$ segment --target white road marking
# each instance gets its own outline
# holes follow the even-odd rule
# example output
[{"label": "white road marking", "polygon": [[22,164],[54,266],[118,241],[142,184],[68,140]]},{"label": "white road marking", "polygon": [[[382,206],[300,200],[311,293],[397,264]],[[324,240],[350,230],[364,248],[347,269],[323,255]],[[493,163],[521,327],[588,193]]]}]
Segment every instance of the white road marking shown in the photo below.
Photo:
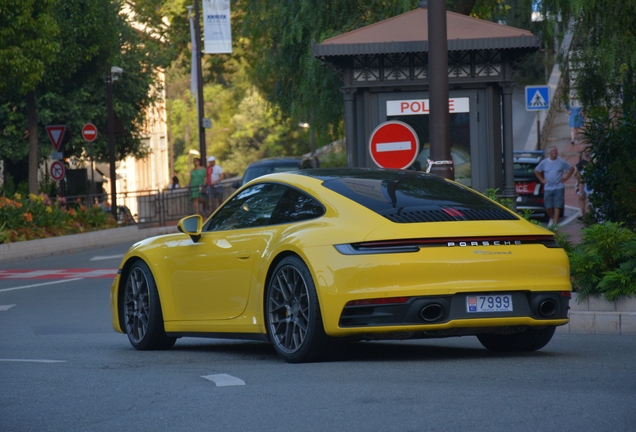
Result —
[{"label": "white road marking", "polygon": [[96,270],[76,272],[69,271],[65,277],[69,277],[80,276],[83,278],[97,277],[106,276],[112,276],[113,278],[117,275],[118,269],[94,269]]},{"label": "white road marking", "polygon": [[93,257],[88,261],[112,260],[110,259],[120,259],[124,257],[124,254],[118,254],[120,255],[104,256],[97,256]]},{"label": "white road marking", "polygon": [[6,311],[15,306],[17,305],[13,304],[11,305],[0,305],[0,311]]},{"label": "white road marking", "polygon": [[236,386],[245,385],[244,381],[236,377],[226,374],[216,374],[212,375],[203,376],[201,377],[210,381],[214,382],[217,387],[232,386]]},{"label": "white road marking", "polygon": [[82,280],[84,278],[70,278],[72,279],[67,279],[37,284],[23,286],[10,288],[2,289],[0,289],[0,292],[4,292],[30,288],[42,286],[55,284],[64,283],[72,281]]},{"label": "white road marking", "polygon": [[23,362],[44,363],[57,363],[68,362],[65,360],[50,360],[30,359],[0,359],[0,362]]},{"label": "white road marking", "polygon": [[401,141],[403,142],[398,142],[376,143],[376,152],[402,151],[407,150],[411,150],[412,146],[411,141]]},{"label": "white road marking", "polygon": [[34,279],[43,276],[47,276],[57,274],[64,272],[64,270],[36,270],[35,271],[31,271],[20,273],[7,275],[3,277],[6,279]]}]

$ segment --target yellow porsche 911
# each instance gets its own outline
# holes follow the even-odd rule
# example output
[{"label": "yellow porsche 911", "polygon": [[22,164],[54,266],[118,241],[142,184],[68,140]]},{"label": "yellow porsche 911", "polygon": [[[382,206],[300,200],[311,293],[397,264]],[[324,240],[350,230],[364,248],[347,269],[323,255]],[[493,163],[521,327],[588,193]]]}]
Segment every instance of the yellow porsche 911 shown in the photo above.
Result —
[{"label": "yellow porsche 911", "polygon": [[140,350],[169,349],[180,336],[269,340],[281,357],[290,362],[312,361],[329,355],[337,341],[422,338],[475,335],[486,348],[496,351],[535,351],[547,345],[557,326],[566,324],[571,287],[568,258],[549,231],[524,220],[511,211],[464,186],[439,177],[413,171],[357,169],[314,169],[263,176],[244,185],[204,223],[198,214],[180,220],[177,233],[151,238],[134,244],[125,256],[111,290],[112,325],[116,331],[126,333],[132,346]]}]

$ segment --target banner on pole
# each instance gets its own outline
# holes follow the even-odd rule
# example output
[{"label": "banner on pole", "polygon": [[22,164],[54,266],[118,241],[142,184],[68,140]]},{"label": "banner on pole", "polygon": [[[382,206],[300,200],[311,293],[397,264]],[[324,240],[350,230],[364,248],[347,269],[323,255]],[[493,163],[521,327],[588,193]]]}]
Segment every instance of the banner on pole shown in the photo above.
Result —
[{"label": "banner on pole", "polygon": [[232,53],[232,40],[230,14],[230,0],[203,0],[204,47],[204,53],[211,54]]}]

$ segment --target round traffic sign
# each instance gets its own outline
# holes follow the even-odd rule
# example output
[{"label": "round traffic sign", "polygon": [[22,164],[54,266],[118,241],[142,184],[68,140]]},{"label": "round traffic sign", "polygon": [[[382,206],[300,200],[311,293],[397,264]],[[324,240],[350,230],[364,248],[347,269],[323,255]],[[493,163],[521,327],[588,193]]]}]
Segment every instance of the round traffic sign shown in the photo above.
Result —
[{"label": "round traffic sign", "polygon": [[408,124],[398,121],[389,121],[379,125],[372,133],[369,142],[369,148],[372,159],[378,166],[383,168],[404,169],[412,165],[415,161],[419,153],[419,140],[416,133]]},{"label": "round traffic sign", "polygon": [[56,160],[51,164],[50,168],[50,172],[51,176],[54,181],[59,181],[63,179],[65,174],[65,170],[64,166],[62,162]]},{"label": "round traffic sign", "polygon": [[90,142],[94,141],[96,139],[97,135],[97,130],[96,126],[91,123],[88,123],[83,126],[82,131],[82,137],[83,137],[85,141]]}]

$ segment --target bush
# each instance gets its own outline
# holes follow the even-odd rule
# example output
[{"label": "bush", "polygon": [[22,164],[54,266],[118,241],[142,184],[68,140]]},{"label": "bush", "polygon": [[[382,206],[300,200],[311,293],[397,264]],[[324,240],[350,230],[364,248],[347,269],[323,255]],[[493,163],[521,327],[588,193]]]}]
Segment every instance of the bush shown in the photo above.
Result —
[{"label": "bush", "polygon": [[584,180],[593,191],[589,198],[592,210],[591,217],[595,223],[608,221],[624,223],[627,228],[634,230],[636,225],[636,119],[633,114],[636,110],[636,104],[632,109],[620,114],[611,114],[606,110],[598,109],[590,113],[589,119],[586,123],[584,131],[591,159],[583,174]]},{"label": "bush", "polygon": [[88,208],[78,203],[74,208],[67,209],[63,201],[54,203],[44,194],[36,195],[30,194],[24,198],[16,192],[12,199],[5,197],[0,197],[0,243],[5,243],[51,237],[117,227],[117,223],[112,216],[96,206]]},{"label": "bush", "polygon": [[582,242],[571,249],[568,253],[570,260],[573,288],[579,292],[579,299],[582,300],[590,296],[598,297],[602,295],[609,301],[613,301],[619,298],[636,295],[636,234],[621,223],[606,222],[587,227],[582,230]]}]

